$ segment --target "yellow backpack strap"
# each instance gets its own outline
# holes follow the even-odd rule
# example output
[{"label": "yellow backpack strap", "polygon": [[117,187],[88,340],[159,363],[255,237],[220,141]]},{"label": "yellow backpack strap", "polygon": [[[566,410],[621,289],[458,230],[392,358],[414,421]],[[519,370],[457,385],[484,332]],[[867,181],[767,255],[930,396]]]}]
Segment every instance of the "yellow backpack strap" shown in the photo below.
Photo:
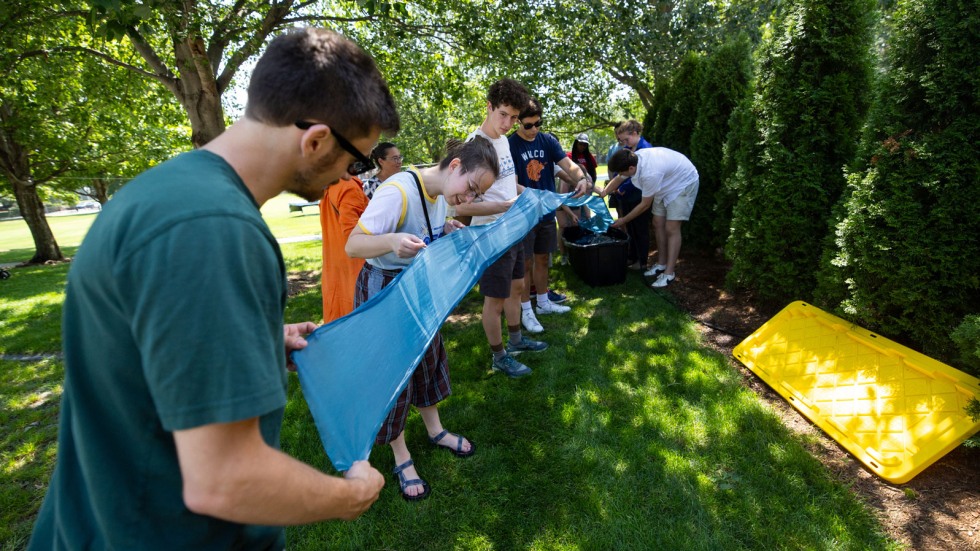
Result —
[{"label": "yellow backpack strap", "polygon": [[398,189],[402,196],[402,205],[398,223],[398,227],[401,227],[404,222],[406,216],[407,210],[407,204],[408,202],[407,195],[403,188],[399,183],[393,181],[389,181],[385,180],[387,181],[379,187],[379,191],[383,187],[392,186]]}]

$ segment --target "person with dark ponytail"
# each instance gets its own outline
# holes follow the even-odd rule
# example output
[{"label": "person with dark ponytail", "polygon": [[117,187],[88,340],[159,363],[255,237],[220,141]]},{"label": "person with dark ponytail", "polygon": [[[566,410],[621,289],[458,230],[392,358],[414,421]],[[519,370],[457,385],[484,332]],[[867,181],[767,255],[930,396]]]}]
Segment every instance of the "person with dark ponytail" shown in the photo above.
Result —
[{"label": "person with dark ponytail", "polygon": [[371,151],[371,158],[379,167],[378,172],[363,181],[363,189],[366,196],[371,199],[376,189],[386,180],[393,175],[401,171],[403,158],[399,150],[395,144],[390,142],[381,142]]}]

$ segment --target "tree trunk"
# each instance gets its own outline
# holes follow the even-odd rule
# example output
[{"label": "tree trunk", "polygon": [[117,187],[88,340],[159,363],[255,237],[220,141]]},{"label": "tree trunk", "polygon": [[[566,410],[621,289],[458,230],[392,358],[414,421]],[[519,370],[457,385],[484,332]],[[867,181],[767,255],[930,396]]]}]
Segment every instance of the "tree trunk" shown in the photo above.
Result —
[{"label": "tree trunk", "polygon": [[23,180],[19,178],[11,178],[17,203],[21,213],[31,232],[35,245],[35,254],[28,263],[34,264],[49,261],[61,261],[65,259],[46,219],[44,206],[37,192],[36,186],[29,180]]},{"label": "tree trunk", "polygon": [[224,115],[217,83],[213,70],[207,58],[203,41],[199,38],[186,38],[175,42],[176,64],[179,76],[177,96],[188,115],[192,130],[192,143],[195,148],[201,147],[222,133],[225,129]]},{"label": "tree trunk", "polygon": [[93,180],[92,185],[92,190],[90,197],[103,205],[108,201],[108,193],[109,183],[107,179],[99,177]]},{"label": "tree trunk", "polygon": [[28,225],[35,243],[35,254],[29,263],[42,263],[49,260],[61,261],[65,259],[46,220],[43,203],[38,195],[36,186],[32,178],[28,151],[16,140],[12,132],[8,130],[8,123],[14,119],[12,109],[0,101],[0,118],[4,123],[0,128],[0,170],[12,185],[17,203],[23,218]]}]

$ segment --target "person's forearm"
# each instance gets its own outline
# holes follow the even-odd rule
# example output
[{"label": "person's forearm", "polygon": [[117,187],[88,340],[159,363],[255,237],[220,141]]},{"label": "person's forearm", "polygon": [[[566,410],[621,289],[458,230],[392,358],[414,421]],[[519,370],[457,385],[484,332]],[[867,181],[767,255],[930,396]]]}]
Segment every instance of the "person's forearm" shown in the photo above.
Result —
[{"label": "person's forearm", "polygon": [[461,204],[456,206],[456,214],[462,216],[488,216],[506,212],[512,203],[499,201],[481,201],[483,202]]},{"label": "person's forearm", "polygon": [[188,492],[186,482],[184,498],[189,510],[236,523],[270,525],[295,525],[334,519],[352,520],[361,514],[373,501],[368,482],[363,480],[349,480],[325,474],[272,448],[268,448],[262,457],[242,457],[237,468],[229,469],[204,492]]},{"label": "person's forearm", "polygon": [[385,481],[376,470],[366,469],[366,476],[348,479],[327,475],[267,445],[259,432],[257,418],[233,423],[211,425],[174,433],[183,483],[183,496],[186,506],[193,512],[239,523],[270,525],[294,525],[332,519],[354,519],[373,503]]},{"label": "person's forearm", "polygon": [[644,197],[639,204],[626,215],[620,219],[623,223],[627,223],[637,218],[645,211],[651,209],[653,197]]},{"label": "person's forearm", "polygon": [[625,179],[618,175],[611,179],[603,189],[603,195],[606,196],[610,195],[615,192]]},{"label": "person's forearm", "polygon": [[392,248],[391,239],[393,234],[371,235],[355,231],[349,237],[345,247],[345,251],[350,258],[375,258],[392,252]]}]

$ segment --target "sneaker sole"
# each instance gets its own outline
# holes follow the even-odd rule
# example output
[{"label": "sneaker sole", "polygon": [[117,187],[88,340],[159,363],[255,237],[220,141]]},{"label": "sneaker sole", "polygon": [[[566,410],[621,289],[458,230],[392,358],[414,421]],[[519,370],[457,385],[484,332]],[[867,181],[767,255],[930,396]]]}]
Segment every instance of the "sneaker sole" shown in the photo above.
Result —
[{"label": "sneaker sole", "polygon": [[531,375],[532,371],[527,372],[518,374],[512,374],[506,371],[492,366],[492,371],[496,373],[502,373],[509,378],[520,378]]},{"label": "sneaker sole", "polygon": [[549,348],[546,346],[539,349],[506,349],[507,353],[513,356],[516,356],[524,352],[541,352],[546,350]]}]

